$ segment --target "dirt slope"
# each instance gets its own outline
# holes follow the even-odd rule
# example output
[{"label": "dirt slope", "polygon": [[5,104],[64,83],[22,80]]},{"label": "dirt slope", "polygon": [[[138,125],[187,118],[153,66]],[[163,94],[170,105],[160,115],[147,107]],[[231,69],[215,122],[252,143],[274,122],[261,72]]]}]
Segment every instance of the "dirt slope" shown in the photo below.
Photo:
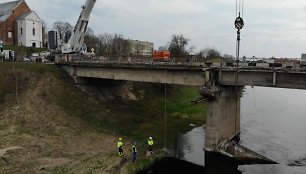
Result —
[{"label": "dirt slope", "polygon": [[99,132],[92,128],[82,120],[76,117],[71,117],[59,107],[53,103],[52,88],[59,86],[61,82],[51,74],[46,74],[42,76],[32,76],[27,83],[28,88],[18,97],[18,103],[12,97],[2,104],[0,110],[0,173],[11,173],[9,174],[20,173],[118,173],[120,170],[120,160],[117,156],[116,137]]}]

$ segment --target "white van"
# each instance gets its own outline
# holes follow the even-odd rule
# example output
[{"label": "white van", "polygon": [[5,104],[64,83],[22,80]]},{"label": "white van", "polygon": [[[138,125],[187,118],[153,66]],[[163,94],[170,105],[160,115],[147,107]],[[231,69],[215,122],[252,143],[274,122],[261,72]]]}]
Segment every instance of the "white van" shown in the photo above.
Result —
[{"label": "white van", "polygon": [[4,59],[7,61],[13,61],[15,58],[15,52],[11,50],[3,50],[4,55]]}]

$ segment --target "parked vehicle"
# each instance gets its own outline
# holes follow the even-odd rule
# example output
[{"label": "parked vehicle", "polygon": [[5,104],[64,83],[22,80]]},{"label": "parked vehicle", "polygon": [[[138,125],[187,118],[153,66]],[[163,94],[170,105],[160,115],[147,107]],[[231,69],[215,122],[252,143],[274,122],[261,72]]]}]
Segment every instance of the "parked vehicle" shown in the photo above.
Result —
[{"label": "parked vehicle", "polygon": [[164,50],[162,51],[155,51],[153,54],[153,61],[158,61],[169,62],[170,60],[170,51]]},{"label": "parked vehicle", "polygon": [[24,57],[22,61],[25,62],[30,62],[32,61],[28,58]]},{"label": "parked vehicle", "polygon": [[306,54],[302,54],[301,57],[300,63],[301,67],[306,67]]}]

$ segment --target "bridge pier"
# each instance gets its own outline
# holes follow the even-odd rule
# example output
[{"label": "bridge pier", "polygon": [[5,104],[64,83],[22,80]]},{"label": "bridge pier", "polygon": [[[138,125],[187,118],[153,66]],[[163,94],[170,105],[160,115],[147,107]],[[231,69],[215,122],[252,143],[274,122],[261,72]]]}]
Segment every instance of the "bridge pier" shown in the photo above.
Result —
[{"label": "bridge pier", "polygon": [[[205,151],[215,152],[217,147],[222,141],[229,140],[233,139],[235,136],[239,136],[240,130],[240,101],[241,93],[243,86],[225,86],[223,87],[216,87],[215,86],[213,90],[209,90],[211,97],[209,98],[207,116],[206,127],[205,131],[206,136],[205,143]],[[208,91],[204,91],[208,96]]]},{"label": "bridge pier", "polygon": [[208,99],[208,107],[206,123],[205,134],[205,151],[209,153],[216,153],[235,159],[237,164],[275,164],[275,162],[261,155],[236,143],[240,140],[240,100],[242,92],[243,86],[213,86],[209,88],[202,91],[202,95]]}]

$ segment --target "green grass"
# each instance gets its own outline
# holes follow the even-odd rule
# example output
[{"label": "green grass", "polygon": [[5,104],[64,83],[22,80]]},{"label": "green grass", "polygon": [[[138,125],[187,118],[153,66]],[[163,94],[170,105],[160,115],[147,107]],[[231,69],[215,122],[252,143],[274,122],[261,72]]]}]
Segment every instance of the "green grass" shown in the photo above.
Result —
[{"label": "green grass", "polygon": [[[173,146],[176,138],[180,134],[188,132],[193,128],[190,124],[200,126],[205,123],[207,104],[203,103],[196,105],[191,104],[191,101],[200,97],[198,89],[194,87],[182,86],[167,86],[166,94],[166,104],[165,101],[165,90],[164,85],[159,85],[140,83],[134,83],[133,91],[140,100],[134,101],[123,101],[118,99],[113,101],[103,102],[83,92],[73,84],[70,78],[66,75],[56,65],[50,65],[26,63],[0,63],[0,69],[3,72],[14,69],[28,73],[31,77],[31,74],[47,74],[55,78],[54,82],[48,82],[49,93],[53,95],[49,99],[50,103],[57,105],[70,116],[78,117],[85,121],[88,125],[99,131],[109,133],[118,136],[122,136],[138,142],[137,147],[140,156],[144,156],[147,146],[146,141],[149,136],[153,137],[155,142],[154,149],[161,149],[165,145],[169,147]],[[151,158],[140,158],[139,164],[136,168],[142,168],[152,163]]]},{"label": "green grass", "polygon": [[1,72],[7,73],[8,72],[13,72],[14,70],[19,71],[24,71],[28,73],[43,74],[47,73],[51,73],[54,75],[58,76],[60,72],[59,71],[59,67],[53,65],[41,64],[33,63],[15,62],[3,62],[1,63],[0,64],[0,68]]},{"label": "green grass", "polygon": [[[168,86],[168,95],[166,105],[166,116],[165,113],[165,104],[163,87],[159,85],[145,84],[135,84],[134,91],[140,97],[140,91],[146,91],[141,100],[125,102],[123,101],[117,100],[105,103],[94,98],[81,91],[70,83],[63,81],[58,88],[54,85],[52,93],[57,96],[55,98],[55,103],[63,109],[69,115],[81,118],[91,126],[98,130],[120,136],[125,136],[137,141],[140,154],[144,154],[146,149],[146,141],[149,136],[153,137],[155,141],[155,148],[162,148],[165,143],[168,147],[174,145],[175,140],[178,135],[186,132],[192,129],[191,124],[199,126],[205,124],[206,104],[202,103],[197,105],[192,105],[190,101],[199,97],[198,89],[193,87],[175,86]],[[165,128],[165,115],[166,117],[166,131]]]},{"label": "green grass", "polygon": [[[166,145],[168,146],[172,146],[178,134],[185,133],[193,128],[189,124],[194,124],[201,127],[205,122],[206,108],[206,104],[192,105],[190,101],[199,97],[197,89],[193,87],[169,87],[169,96],[166,103],[166,115],[165,110],[164,92],[156,89],[150,85],[138,86],[136,85],[135,90],[146,89],[143,99],[130,102],[116,101],[105,103],[87,95],[87,94],[81,91],[69,82],[63,82],[60,87],[52,87],[52,93],[56,95],[55,99],[57,104],[70,115],[78,117],[83,119],[90,125],[98,130],[114,134],[120,136],[126,136],[137,141],[142,148],[140,149],[145,149],[146,144],[146,140],[149,136],[153,136],[155,140],[155,147],[160,148],[164,146],[166,140]],[[144,150],[140,152],[144,154]],[[166,139],[165,138],[165,130],[166,132]],[[165,117],[166,119],[166,126],[165,123]]]},{"label": "green grass", "polygon": [[[116,110],[116,122],[118,126],[117,130],[118,134],[122,134],[132,138],[138,141],[140,146],[146,147],[146,140],[150,135],[155,139],[155,148],[160,148],[165,145],[168,147],[173,145],[177,136],[192,129],[191,124],[199,126],[203,125],[205,122],[206,108],[206,104],[202,103],[198,105],[192,105],[191,101],[199,97],[200,97],[197,88],[182,86],[168,86],[168,96],[165,103],[163,87],[159,88],[158,85],[145,85],[140,87],[146,89],[146,92],[143,99],[139,101],[127,103]],[[110,103],[108,108],[116,109]],[[166,107],[166,113],[165,110],[165,105]]]},{"label": "green grass", "polygon": [[128,163],[126,166],[125,165],[123,170],[126,171],[122,173],[124,173],[133,174],[137,172],[142,170],[142,169],[150,167],[151,165],[157,161],[161,160],[163,158],[160,156],[152,156],[150,157],[145,157],[140,159],[135,162],[137,163]]},{"label": "green grass", "polygon": [[42,77],[44,75],[48,73],[53,75],[59,77],[61,73],[59,73],[58,67],[50,65],[43,64],[27,63],[23,63],[17,62],[19,63],[11,62],[4,62],[0,63],[0,104],[2,103],[7,96],[11,96],[16,95],[16,85],[17,87],[17,93],[18,95],[22,93],[28,86],[31,79],[36,78]]}]

